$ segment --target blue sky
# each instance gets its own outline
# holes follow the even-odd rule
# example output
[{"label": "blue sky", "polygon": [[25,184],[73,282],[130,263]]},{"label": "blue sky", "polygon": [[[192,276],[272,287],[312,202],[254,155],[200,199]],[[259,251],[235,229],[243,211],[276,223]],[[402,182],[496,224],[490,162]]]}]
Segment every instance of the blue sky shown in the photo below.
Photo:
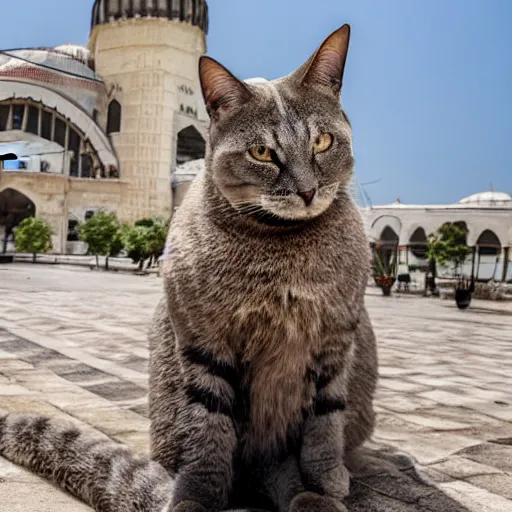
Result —
[{"label": "blue sky", "polygon": [[[392,202],[399,196],[406,203],[437,203],[454,202],[469,194],[489,188],[491,181],[495,190],[512,193],[512,32],[512,0],[258,0],[209,0],[211,18],[208,53],[222,62],[240,77],[263,76],[271,79],[286,74],[302,63],[331,31],[346,22],[352,24],[352,43],[344,82],[343,103],[353,125],[357,175],[361,183],[382,180],[365,188],[374,204]],[[17,0],[2,8],[3,25],[0,35],[0,48],[51,46],[70,42],[83,44],[87,41],[92,0]]]}]

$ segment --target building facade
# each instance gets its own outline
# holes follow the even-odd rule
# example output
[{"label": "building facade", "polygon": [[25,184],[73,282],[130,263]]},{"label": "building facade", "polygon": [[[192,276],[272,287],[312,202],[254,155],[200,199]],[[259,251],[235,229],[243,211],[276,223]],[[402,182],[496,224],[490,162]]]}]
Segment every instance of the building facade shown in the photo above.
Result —
[{"label": "building facade", "polygon": [[[509,194],[491,191],[486,191],[469,196],[452,205],[416,205],[404,204],[398,200],[394,204],[362,208],[370,240],[385,250],[399,254],[399,273],[407,273],[412,269],[424,266],[426,262],[426,246],[428,236],[444,224],[450,222],[458,225],[466,231],[466,243],[474,248],[474,274],[477,279],[484,281],[491,280],[507,282],[512,281],[512,198]],[[471,255],[462,269],[463,275],[471,276],[473,260]]]},{"label": "building facade", "polygon": [[46,219],[52,225],[54,253],[83,252],[84,248],[77,240],[76,225],[101,208],[116,212],[121,221],[130,222],[155,215],[169,217],[173,209],[173,187],[176,165],[204,157],[208,117],[202,101],[197,70],[198,59],[206,50],[206,36],[208,28],[208,7],[205,0],[96,0],[93,5],[89,48],[66,44],[55,48],[0,50],[0,154],[15,153],[17,160],[0,163],[0,252],[13,249],[13,229],[23,218],[33,215]]}]

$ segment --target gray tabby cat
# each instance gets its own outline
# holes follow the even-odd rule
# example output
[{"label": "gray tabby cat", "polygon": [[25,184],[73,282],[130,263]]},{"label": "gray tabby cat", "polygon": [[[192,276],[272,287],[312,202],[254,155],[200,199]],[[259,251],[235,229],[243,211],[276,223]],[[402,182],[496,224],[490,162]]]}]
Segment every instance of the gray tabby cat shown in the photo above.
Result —
[{"label": "gray tabby cat", "polygon": [[168,239],[163,270],[165,294],[156,311],[150,335],[150,375],[151,461],[133,456],[126,449],[111,442],[86,439],[74,428],[61,427],[44,417],[8,416],[0,421],[0,453],[54,480],[101,512],[160,511],[189,512],[219,511],[231,507],[255,506],[280,512],[342,512],[350,484],[345,459],[371,435],[374,426],[373,397],[377,376],[376,343],[363,299],[369,272],[369,251],[360,214],[346,191],[354,165],[350,124],[339,103],[350,32],[347,24],[329,36],[314,55],[292,75],[267,83],[243,83],[210,57],[200,58],[201,85],[211,121],[205,173],[196,179],[173,220]]}]

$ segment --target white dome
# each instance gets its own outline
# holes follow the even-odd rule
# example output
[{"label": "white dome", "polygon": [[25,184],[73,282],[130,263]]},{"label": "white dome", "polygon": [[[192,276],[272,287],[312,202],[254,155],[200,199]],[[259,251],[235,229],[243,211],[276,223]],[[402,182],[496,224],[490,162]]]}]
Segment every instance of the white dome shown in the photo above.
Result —
[{"label": "white dome", "polygon": [[261,84],[268,83],[268,80],[264,78],[260,77],[253,77],[255,78],[251,78],[244,80],[245,83],[250,84]]},{"label": "white dome", "polygon": [[502,192],[488,191],[477,193],[460,200],[459,204],[473,205],[492,206],[508,206],[512,205],[512,195]]},{"label": "white dome", "polygon": [[[86,65],[81,56],[74,57],[70,52],[73,50],[63,51],[61,49],[35,48],[33,49],[21,49],[5,51],[0,55],[0,75],[13,76],[24,76],[25,70],[36,69],[40,71],[57,72],[61,72],[92,80],[98,80],[93,70]],[[32,78],[29,73],[27,77]],[[69,49],[69,44],[65,46]]]},{"label": "white dome", "polygon": [[89,60],[90,56],[90,50],[84,46],[69,44],[65,44],[67,45],[62,45],[55,47],[55,50],[59,52],[64,53],[73,57],[80,60],[85,63]]}]

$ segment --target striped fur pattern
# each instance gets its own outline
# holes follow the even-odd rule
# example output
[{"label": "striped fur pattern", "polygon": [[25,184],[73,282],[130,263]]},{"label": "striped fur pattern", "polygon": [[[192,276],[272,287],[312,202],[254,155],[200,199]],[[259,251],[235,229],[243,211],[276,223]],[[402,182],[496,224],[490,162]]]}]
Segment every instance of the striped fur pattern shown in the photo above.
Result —
[{"label": "striped fur pattern", "polygon": [[[351,126],[339,102],[350,31],[346,25],[327,38],[316,53],[297,72],[273,82],[243,83],[213,59],[202,57],[200,64],[201,85],[211,119],[205,172],[195,180],[172,221],[163,264],[164,295],[157,308],[150,334],[150,376],[151,462],[132,456],[127,450],[111,443],[90,441],[43,418],[8,417],[3,420],[0,453],[48,477],[95,507],[97,512],[168,511],[179,512],[218,512],[230,507],[255,507],[278,512],[344,512],[350,477],[343,461],[371,435],[374,425],[373,399],[377,376],[376,342],[363,299],[371,262],[362,219],[347,190],[353,169]],[[265,158],[258,161],[251,149],[263,146]],[[319,140],[331,141],[326,150],[314,151]]]},{"label": "striped fur pattern", "polygon": [[174,487],[174,482],[169,475],[159,464],[144,457],[132,455],[127,447],[104,438],[93,438],[85,435],[77,428],[43,416],[24,414],[12,414],[0,417],[0,454],[6,458],[29,469],[33,472],[48,479],[91,506],[97,511],[106,512],[136,511],[143,512],[170,512],[170,503]]}]

